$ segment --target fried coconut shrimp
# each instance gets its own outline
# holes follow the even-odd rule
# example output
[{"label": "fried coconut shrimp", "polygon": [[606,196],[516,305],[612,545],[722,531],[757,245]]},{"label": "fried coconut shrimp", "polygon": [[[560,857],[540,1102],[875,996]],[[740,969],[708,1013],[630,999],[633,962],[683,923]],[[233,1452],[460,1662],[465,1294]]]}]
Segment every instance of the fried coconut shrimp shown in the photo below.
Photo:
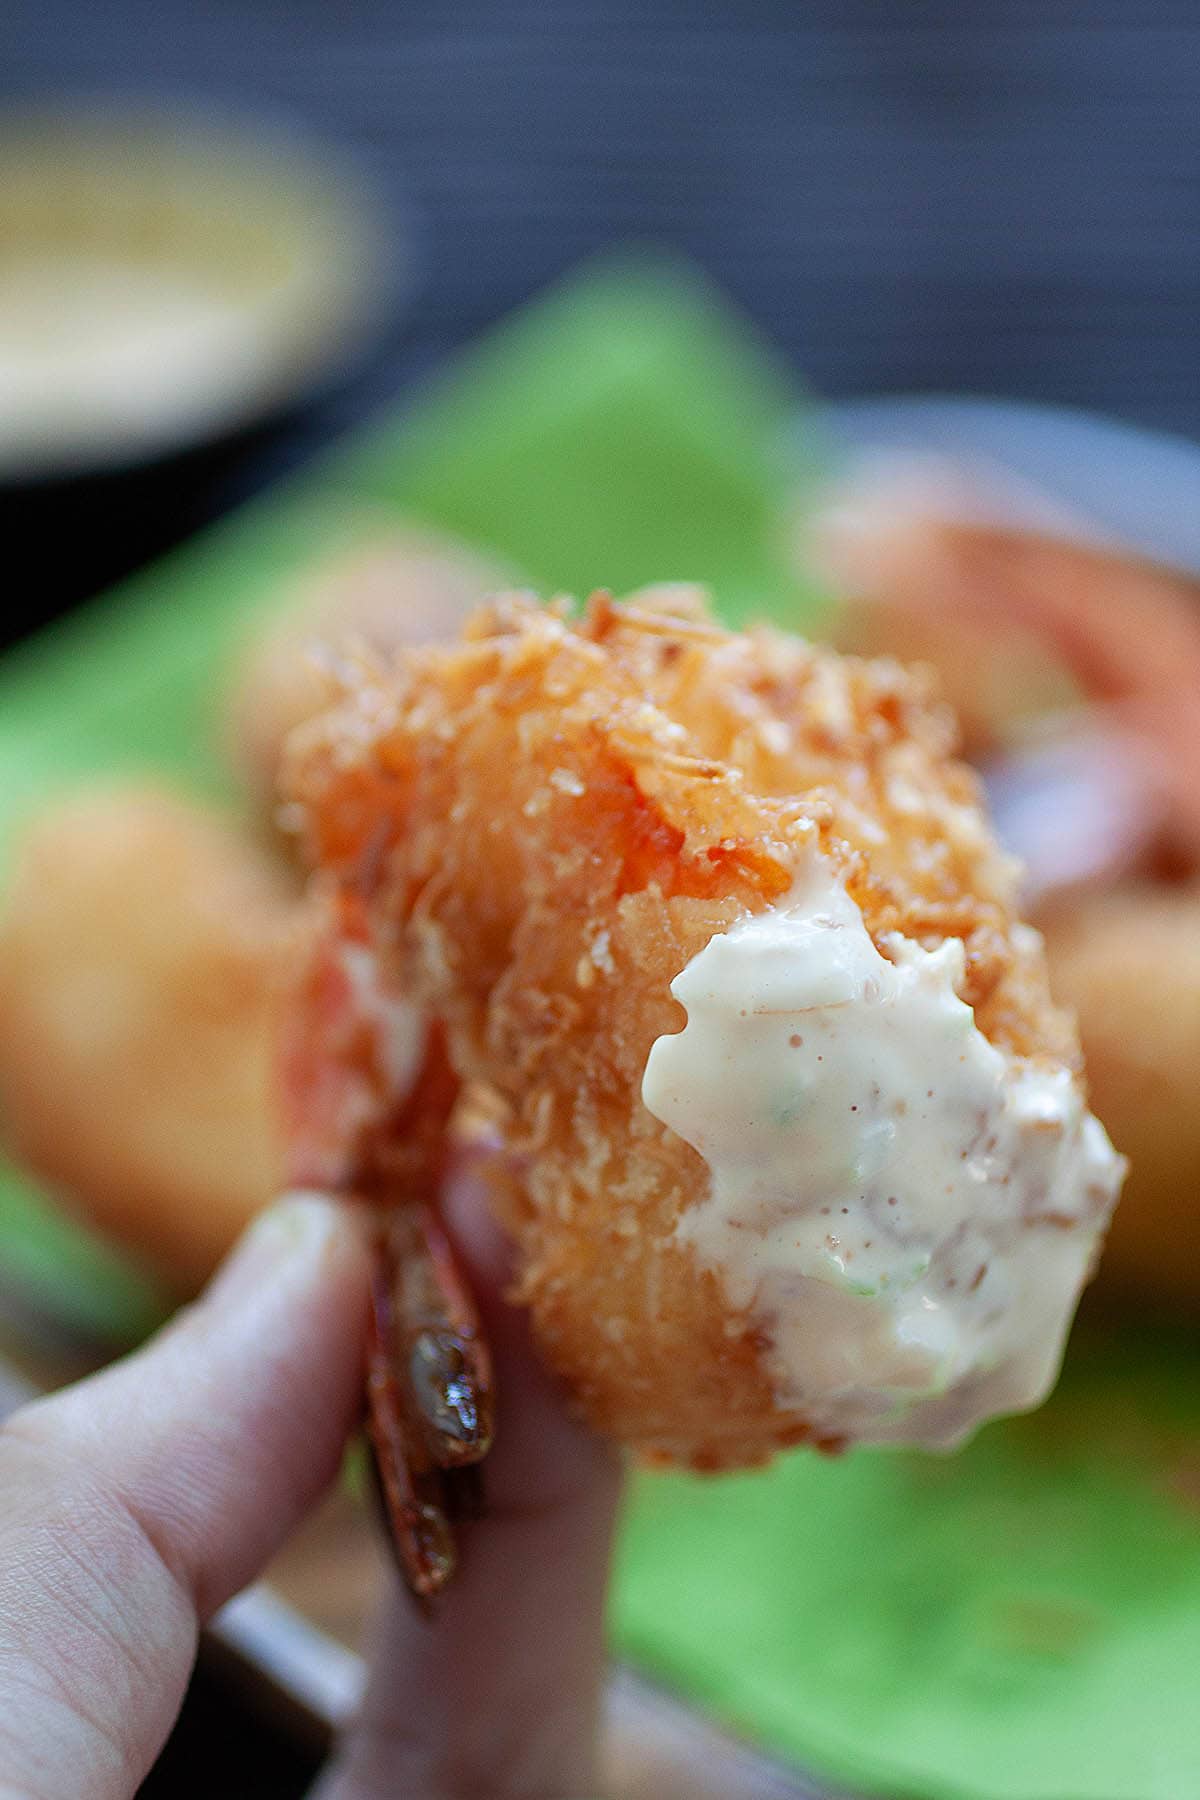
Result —
[{"label": "fried coconut shrimp", "polygon": [[145,1255],[181,1293],[198,1287],[251,1214],[281,1189],[284,1163],[276,1097],[281,978],[292,955],[296,901],[270,863],[223,821],[155,787],[82,794],[58,805],[31,825],[17,855],[0,914],[0,1113],[7,1142],[34,1173],[78,1204],[99,1228]]},{"label": "fried coconut shrimp", "polygon": [[295,738],[286,785],[337,930],[380,988],[420,1010],[428,1031],[425,1075],[403,1074],[402,1112],[439,1063],[493,1122],[495,1204],[516,1245],[516,1286],[544,1352],[594,1427],[654,1457],[711,1469],[759,1462],[781,1446],[903,1440],[948,1447],[992,1414],[1030,1407],[1045,1394],[1118,1189],[1123,1165],[1085,1105],[1074,1025],[1049,999],[1040,938],[1013,918],[1014,870],[990,837],[972,774],[952,760],[953,722],[896,663],[848,660],[773,631],[728,634],[686,599],[660,594],[623,607],[597,596],[579,620],[510,595],[476,613],[457,645],[414,649],[356,671],[340,707]]}]

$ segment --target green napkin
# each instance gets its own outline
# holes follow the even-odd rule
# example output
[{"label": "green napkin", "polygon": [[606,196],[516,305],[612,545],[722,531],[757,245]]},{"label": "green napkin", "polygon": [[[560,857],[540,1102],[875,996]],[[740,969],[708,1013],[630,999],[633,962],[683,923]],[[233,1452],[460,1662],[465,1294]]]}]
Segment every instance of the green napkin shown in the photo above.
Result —
[{"label": "green napkin", "polygon": [[[1200,1528],[1200,1356],[1187,1341],[1096,1336],[1076,1340],[1068,1379],[1052,1406],[1030,1420],[989,1428],[966,1454],[948,1461],[862,1453],[831,1463],[801,1452],[762,1474],[708,1482],[659,1476],[638,1481],[623,1530],[612,1616],[616,1646],[765,1743],[852,1787],[937,1800],[1191,1800],[1200,1794]],[[798,494],[809,490],[823,460],[815,418],[797,434],[798,394],[743,321],[684,268],[647,257],[592,268],[496,333],[393,426],[333,455],[313,474],[258,502],[0,664],[0,858],[20,818],[56,787],[120,768],[155,767],[208,794],[234,799],[217,747],[220,692],[250,614],[271,602],[291,574],[353,532],[363,505],[381,504],[463,533],[499,554],[541,589],[627,588],[655,579],[705,578],[733,619],[760,610],[803,626],[820,596],[793,572],[788,544]],[[161,1305],[152,1287],[12,1173],[0,1179],[0,1262],[95,1330],[135,1337]]]},{"label": "green napkin", "polygon": [[768,614],[797,623],[810,616],[818,590],[798,574],[789,535],[794,527],[795,497],[806,492],[824,461],[815,414],[807,407],[804,432],[796,430],[802,396],[783,366],[743,319],[696,275],[660,255],[645,253],[603,259],[502,325],[441,381],[402,429],[352,463],[355,484],[472,540],[500,550],[544,592],[584,593],[601,586],[619,594],[651,581],[699,580],[711,584],[730,622]]},{"label": "green napkin", "polygon": [[967,1450],[949,1458],[864,1450],[834,1461],[799,1452],[766,1471],[714,1481],[656,1476],[639,1482],[622,1534],[613,1612],[617,1643],[633,1658],[701,1700],[753,1737],[855,1789],[921,1800],[1187,1800],[1200,1794],[1200,1359],[1195,1336],[1109,1331],[1079,1328],[1058,1391],[1039,1413],[987,1427]]}]

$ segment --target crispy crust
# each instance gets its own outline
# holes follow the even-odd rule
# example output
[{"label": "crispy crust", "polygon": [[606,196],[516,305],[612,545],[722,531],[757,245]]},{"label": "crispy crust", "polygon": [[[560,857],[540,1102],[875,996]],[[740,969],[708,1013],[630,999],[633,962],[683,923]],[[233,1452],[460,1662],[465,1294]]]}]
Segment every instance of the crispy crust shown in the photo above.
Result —
[{"label": "crispy crust", "polygon": [[752,1462],[811,1435],[806,1419],[777,1408],[750,1321],[729,1313],[717,1285],[673,1239],[679,1214],[705,1190],[703,1160],[642,1107],[639,1084],[651,1043],[684,1023],[668,983],[717,931],[787,892],[798,856],[814,841],[845,880],[882,952],[895,931],[930,945],[960,935],[968,948],[964,994],[989,1038],[1019,1055],[1076,1062],[1074,1029],[1049,1000],[1039,940],[1013,925],[1013,870],[986,831],[973,775],[952,760],[953,722],[898,664],[843,659],[772,631],[735,635],[714,626],[692,594],[670,591],[623,608],[598,595],[578,623],[519,596],[503,597],[474,617],[460,645],[408,651],[390,668],[363,666],[342,707],[294,740],[289,781],[314,865],[365,906],[383,972],[445,1022],[455,1067],[497,1105],[505,1153],[497,1205],[519,1244],[519,1296],[530,1305],[539,1341],[596,1426],[653,1454],[707,1468]]}]

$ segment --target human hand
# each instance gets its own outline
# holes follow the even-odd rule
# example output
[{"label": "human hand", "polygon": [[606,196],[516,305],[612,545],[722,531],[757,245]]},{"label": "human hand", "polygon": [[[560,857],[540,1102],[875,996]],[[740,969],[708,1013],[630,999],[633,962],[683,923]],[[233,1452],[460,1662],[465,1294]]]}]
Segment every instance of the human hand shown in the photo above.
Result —
[{"label": "human hand", "polygon": [[[363,1239],[347,1212],[316,1197],[292,1197],[256,1223],[207,1293],[143,1350],[98,1376],[16,1413],[0,1435],[0,1800],[129,1800],[157,1756],[182,1702],[203,1622],[257,1573],[334,1476],[361,1405],[368,1268]],[[433,1799],[469,1793],[551,1800],[595,1791],[594,1739],[603,1668],[603,1601],[619,1476],[613,1456],[568,1420],[552,1384],[528,1349],[523,1317],[502,1303],[503,1250],[468,1177],[447,1196],[448,1218],[473,1278],[497,1359],[500,1435],[488,1465],[489,1517],[465,1536],[463,1568],[429,1625],[396,1587],[386,1598],[364,1709],[317,1790],[322,1800]]]}]

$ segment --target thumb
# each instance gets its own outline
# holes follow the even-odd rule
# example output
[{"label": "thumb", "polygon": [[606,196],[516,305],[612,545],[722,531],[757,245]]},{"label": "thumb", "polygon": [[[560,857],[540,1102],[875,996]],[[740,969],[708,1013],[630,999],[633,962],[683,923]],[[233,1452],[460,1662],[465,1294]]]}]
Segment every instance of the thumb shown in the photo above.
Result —
[{"label": "thumb", "polygon": [[315,1196],[295,1196],[258,1220],[206,1295],[143,1350],[91,1380],[16,1412],[0,1434],[0,1765],[13,1793],[54,1800],[127,1800],[152,1763],[174,1720],[191,1670],[200,1624],[255,1574],[333,1476],[360,1405],[367,1282],[366,1253],[356,1228],[340,1209]]}]

